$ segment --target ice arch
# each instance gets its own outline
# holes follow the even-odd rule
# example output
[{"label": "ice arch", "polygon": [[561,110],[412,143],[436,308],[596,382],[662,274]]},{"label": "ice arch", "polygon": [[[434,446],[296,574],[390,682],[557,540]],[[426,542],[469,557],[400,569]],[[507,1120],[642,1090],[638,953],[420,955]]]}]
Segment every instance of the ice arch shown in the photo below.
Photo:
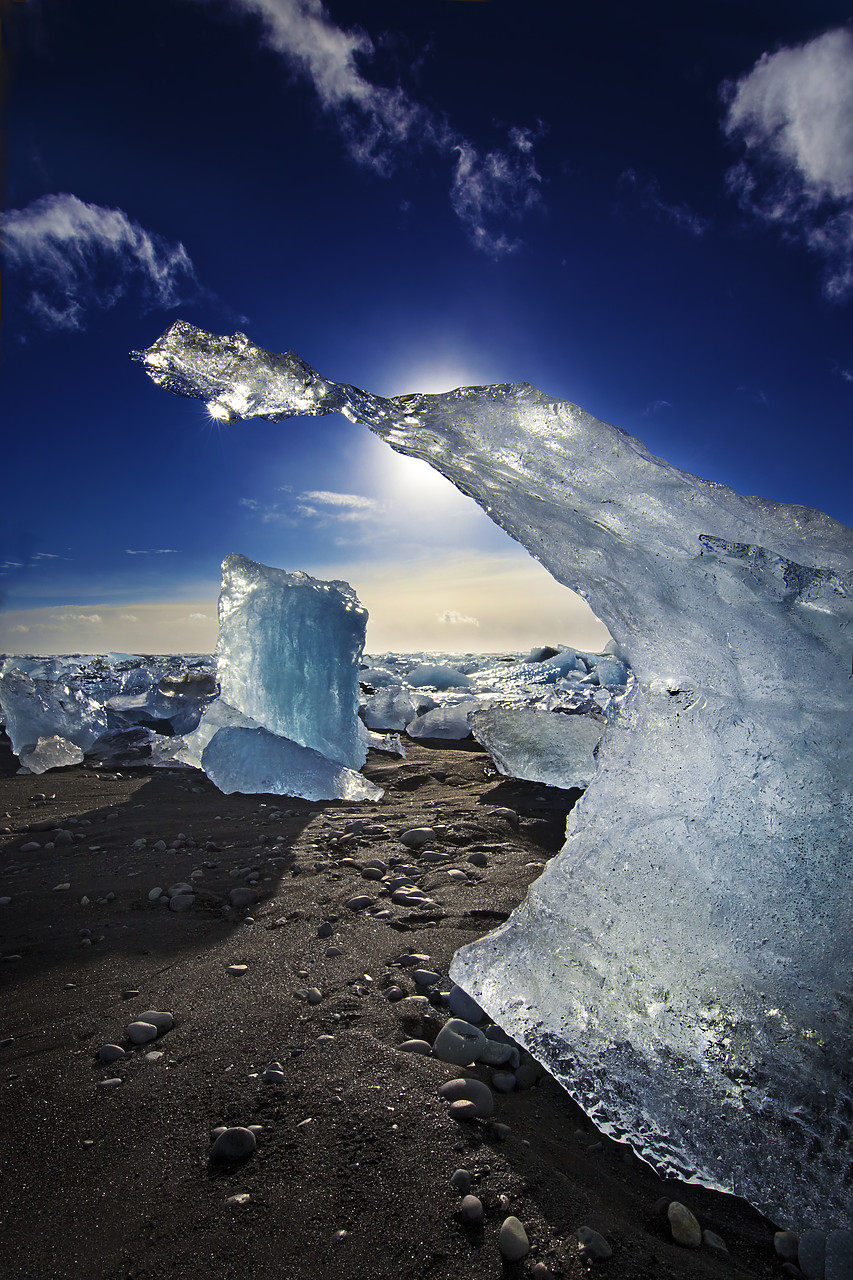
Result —
[{"label": "ice arch", "polygon": [[423,458],[474,499],[561,582],[583,595],[623,648],[637,677],[636,689],[606,737],[595,779],[572,815],[565,847],[503,928],[457,953],[451,973],[510,1032],[530,1048],[598,1122],[667,1172],[737,1192],[784,1225],[851,1226],[853,939],[851,879],[853,531],[817,511],[747,497],[685,473],[652,456],[637,439],[523,383],[387,399],[323,379],[293,353],[267,354],[241,335],[219,338],[179,321],[137,359],[159,386],[205,400],[216,417],[280,419],[337,412],[367,425],[397,451]]}]

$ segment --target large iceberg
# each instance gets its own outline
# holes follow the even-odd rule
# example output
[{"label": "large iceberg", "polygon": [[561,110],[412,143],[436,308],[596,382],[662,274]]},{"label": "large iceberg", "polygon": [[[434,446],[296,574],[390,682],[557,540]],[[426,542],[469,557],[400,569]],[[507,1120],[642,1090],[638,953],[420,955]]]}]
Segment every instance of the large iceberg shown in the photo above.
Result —
[{"label": "large iceberg", "polygon": [[609,629],[637,678],[602,740],[594,780],[570,817],[566,844],[501,930],[457,952],[451,975],[542,1061],[606,1130],[629,1141],[662,1171],[737,1192],[784,1225],[852,1226],[853,992],[853,723],[851,670],[853,531],[815,510],[765,501],[692,476],[651,455],[637,439],[523,383],[384,398],[325,380],[292,353],[272,356],[241,335],[217,338],[178,321],[147,352],[135,353],[156,383],[180,394],[203,398],[220,418],[259,416],[273,420],[335,412],[364,423],[396,450],[424,459],[474,499],[561,582],[582,594]]}]

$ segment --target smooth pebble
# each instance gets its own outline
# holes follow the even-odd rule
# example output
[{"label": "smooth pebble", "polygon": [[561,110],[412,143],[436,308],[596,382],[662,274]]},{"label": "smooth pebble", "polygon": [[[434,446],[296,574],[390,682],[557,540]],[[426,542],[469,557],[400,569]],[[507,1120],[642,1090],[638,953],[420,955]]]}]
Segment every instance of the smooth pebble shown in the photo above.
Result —
[{"label": "smooth pebble", "polygon": [[530,1244],[527,1234],[523,1225],[517,1217],[511,1215],[505,1219],[500,1229],[498,1243],[500,1253],[507,1261],[518,1261],[527,1256],[530,1250]]},{"label": "smooth pebble", "polygon": [[695,1248],[700,1246],[702,1242],[702,1230],[700,1224],[690,1210],[679,1201],[671,1201],[667,1209],[667,1214],[673,1239],[678,1243],[686,1247]]},{"label": "smooth pebble", "polygon": [[234,1162],[246,1159],[254,1153],[257,1145],[255,1135],[250,1128],[237,1126],[223,1129],[218,1133],[210,1152],[210,1158],[217,1161]]}]

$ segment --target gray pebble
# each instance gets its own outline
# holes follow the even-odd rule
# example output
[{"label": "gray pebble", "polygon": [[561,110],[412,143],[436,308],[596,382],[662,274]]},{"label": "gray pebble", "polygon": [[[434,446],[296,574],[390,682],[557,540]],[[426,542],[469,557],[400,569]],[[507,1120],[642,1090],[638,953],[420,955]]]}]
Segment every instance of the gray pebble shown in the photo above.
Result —
[{"label": "gray pebble", "polygon": [[456,1017],[461,1018],[470,1023],[479,1023],[485,1018],[485,1013],[478,1003],[459,986],[453,986],[449,994],[449,1009]]},{"label": "gray pebble", "polygon": [[381,880],[384,874],[383,870],[377,867],[368,866],[364,866],[361,871],[362,878],[369,880]]},{"label": "gray pebble", "polygon": [[374,904],[374,899],[367,895],[358,895],[346,901],[345,906],[352,911],[360,911]]},{"label": "gray pebble", "polygon": [[334,958],[344,954],[340,947],[331,946],[325,949],[324,955],[328,958]]},{"label": "gray pebble", "polygon": [[122,1082],[121,1078],[112,1078],[103,1080],[97,1082],[98,1087],[107,1088],[112,1088],[120,1086]]},{"label": "gray pebble", "polygon": [[488,858],[486,852],[476,851],[468,855],[467,860],[469,863],[477,867],[484,867],[488,865]]},{"label": "gray pebble", "polygon": [[469,1225],[478,1225],[482,1223],[484,1214],[483,1206],[481,1201],[478,1197],[468,1194],[463,1197],[460,1207],[460,1213],[464,1222]]},{"label": "gray pebble", "polygon": [[791,1231],[785,1230],[783,1231],[777,1231],[774,1236],[774,1247],[777,1254],[784,1259],[789,1261],[796,1262],[798,1254],[798,1250],[799,1238],[797,1234]]},{"label": "gray pebble", "polygon": [[409,1039],[396,1046],[400,1051],[418,1054],[425,1056],[430,1056],[432,1052],[431,1047],[427,1041],[420,1039]]},{"label": "gray pebble", "polygon": [[417,968],[412,975],[417,985],[424,987],[428,987],[433,986],[440,981],[440,975],[433,971],[422,968]]},{"label": "gray pebble", "polygon": [[516,1078],[514,1074],[510,1072],[493,1072],[491,1080],[491,1084],[493,1088],[502,1093],[509,1093],[516,1087]]},{"label": "gray pebble", "polygon": [[464,1122],[476,1120],[478,1117],[478,1111],[475,1103],[466,1099],[458,1099],[450,1104],[448,1113],[452,1119],[458,1122]]},{"label": "gray pebble", "polygon": [[103,1062],[110,1062],[122,1059],[127,1056],[124,1049],[114,1044],[105,1044],[99,1049],[98,1058]]},{"label": "gray pebble", "polygon": [[420,856],[423,862],[434,864],[447,863],[450,859],[450,854],[432,850],[423,850]]},{"label": "gray pebble", "polygon": [[138,1045],[149,1042],[157,1038],[158,1030],[156,1026],[151,1023],[142,1021],[134,1021],[126,1027],[126,1033],[131,1042]]},{"label": "gray pebble", "polygon": [[216,1137],[210,1152],[210,1158],[217,1161],[234,1162],[246,1159],[254,1153],[257,1145],[255,1135],[251,1129],[243,1127],[222,1128]]},{"label": "gray pebble", "polygon": [[680,1202],[672,1200],[667,1209],[667,1215],[673,1240],[686,1247],[695,1248],[700,1246],[702,1242],[702,1230],[698,1221],[689,1209]]},{"label": "gray pebble", "polygon": [[460,1018],[451,1018],[439,1032],[434,1041],[433,1050],[434,1055],[442,1060],[456,1065],[465,1066],[476,1061],[486,1042],[485,1037],[478,1028]]},{"label": "gray pebble", "polygon": [[800,1234],[798,1250],[798,1265],[809,1280],[825,1280],[825,1266],[827,1237],[825,1232],[814,1229],[807,1229]]},{"label": "gray pebble", "polygon": [[491,1125],[493,1135],[499,1140],[504,1140],[510,1135],[512,1131],[510,1126],[501,1122],[493,1122],[492,1127]]},{"label": "gray pebble", "polygon": [[524,1226],[516,1216],[509,1216],[504,1220],[499,1233],[498,1245],[501,1255],[509,1261],[518,1261],[528,1255],[531,1247]]},{"label": "gray pebble", "polygon": [[398,1002],[404,998],[405,993],[398,985],[392,985],[384,989],[380,992],[387,1001],[394,1003]]},{"label": "gray pebble", "polygon": [[249,887],[245,886],[240,886],[233,889],[229,892],[229,899],[230,905],[234,908],[240,908],[255,904],[259,901],[259,896],[257,892]]},{"label": "gray pebble", "polygon": [[397,958],[396,963],[403,967],[413,967],[425,965],[430,961],[431,957],[428,955],[420,953],[405,953]]},{"label": "gray pebble", "polygon": [[195,903],[195,894],[175,894],[169,898],[169,906],[172,911],[179,912],[186,912],[190,910]]},{"label": "gray pebble", "polygon": [[825,1259],[825,1280],[850,1280],[853,1275],[853,1230],[845,1229],[838,1229],[827,1232]]},{"label": "gray pebble", "polygon": [[312,1005],[318,1005],[322,1000],[322,993],[317,987],[312,987],[307,989],[305,994],[307,1002]]},{"label": "gray pebble", "polygon": [[323,922],[318,926],[317,933],[317,938],[326,938],[332,936],[333,932],[333,926],[328,922]]},{"label": "gray pebble", "polygon": [[148,892],[148,901],[155,902],[163,895],[163,891],[162,887],[156,887]]},{"label": "gray pebble", "polygon": [[436,831],[430,827],[422,827],[408,830],[400,835],[400,840],[406,847],[416,849],[421,847],[436,840]]},{"label": "gray pebble", "polygon": [[485,1043],[478,1056],[478,1061],[491,1066],[497,1066],[509,1063],[513,1069],[518,1067],[519,1059],[519,1052],[515,1046],[491,1040],[486,1038]]},{"label": "gray pebble", "polygon": [[448,1101],[452,1103],[461,1100],[470,1101],[476,1106],[478,1117],[487,1118],[494,1113],[494,1099],[491,1091],[488,1086],[481,1081],[471,1078],[458,1078],[446,1082],[439,1089],[439,1094]]},{"label": "gray pebble", "polygon": [[704,1245],[719,1252],[723,1252],[728,1253],[728,1249],[723,1239],[716,1233],[708,1229],[703,1229],[702,1234],[702,1241]]},{"label": "gray pebble", "polygon": [[174,1018],[170,1011],[148,1010],[139,1015],[138,1021],[148,1022],[154,1025],[157,1029],[160,1035],[172,1029],[174,1022]]},{"label": "gray pebble", "polygon": [[586,1226],[582,1226],[577,1229],[576,1234],[579,1244],[580,1253],[582,1258],[600,1259],[612,1256],[612,1249],[609,1243],[601,1234]]},{"label": "gray pebble", "polygon": [[531,1061],[528,1061],[516,1066],[516,1084],[518,1089],[527,1089],[532,1087],[540,1077],[540,1069],[537,1064]]},{"label": "gray pebble", "polygon": [[463,1196],[469,1193],[472,1181],[470,1171],[460,1168],[455,1171],[450,1179],[450,1186]]}]

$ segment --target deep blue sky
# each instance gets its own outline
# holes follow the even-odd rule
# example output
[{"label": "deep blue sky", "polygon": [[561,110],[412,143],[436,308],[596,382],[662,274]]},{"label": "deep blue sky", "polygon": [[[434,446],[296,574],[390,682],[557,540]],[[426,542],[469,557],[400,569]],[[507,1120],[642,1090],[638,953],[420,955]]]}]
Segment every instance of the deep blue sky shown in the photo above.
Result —
[{"label": "deep blue sky", "polygon": [[527,380],[629,430],[673,464],[752,494],[815,506],[853,524],[853,43],[847,6],[815,0],[716,0],[712,4],[483,0],[154,0],[143,7],[107,0],[31,0],[3,5],[7,127],[2,395],[3,447],[0,650],[209,649],[221,557],[234,550],[282,567],[349,579],[372,612],[368,647],[490,649],[596,638],[575,624],[570,597],[448,486],[339,418],[220,428],[199,404],[158,392],[126,352],[149,345],[177,315],[219,333],[241,329],[269,350],[295,349],[326,376],[381,392],[437,390],[469,382]]}]

